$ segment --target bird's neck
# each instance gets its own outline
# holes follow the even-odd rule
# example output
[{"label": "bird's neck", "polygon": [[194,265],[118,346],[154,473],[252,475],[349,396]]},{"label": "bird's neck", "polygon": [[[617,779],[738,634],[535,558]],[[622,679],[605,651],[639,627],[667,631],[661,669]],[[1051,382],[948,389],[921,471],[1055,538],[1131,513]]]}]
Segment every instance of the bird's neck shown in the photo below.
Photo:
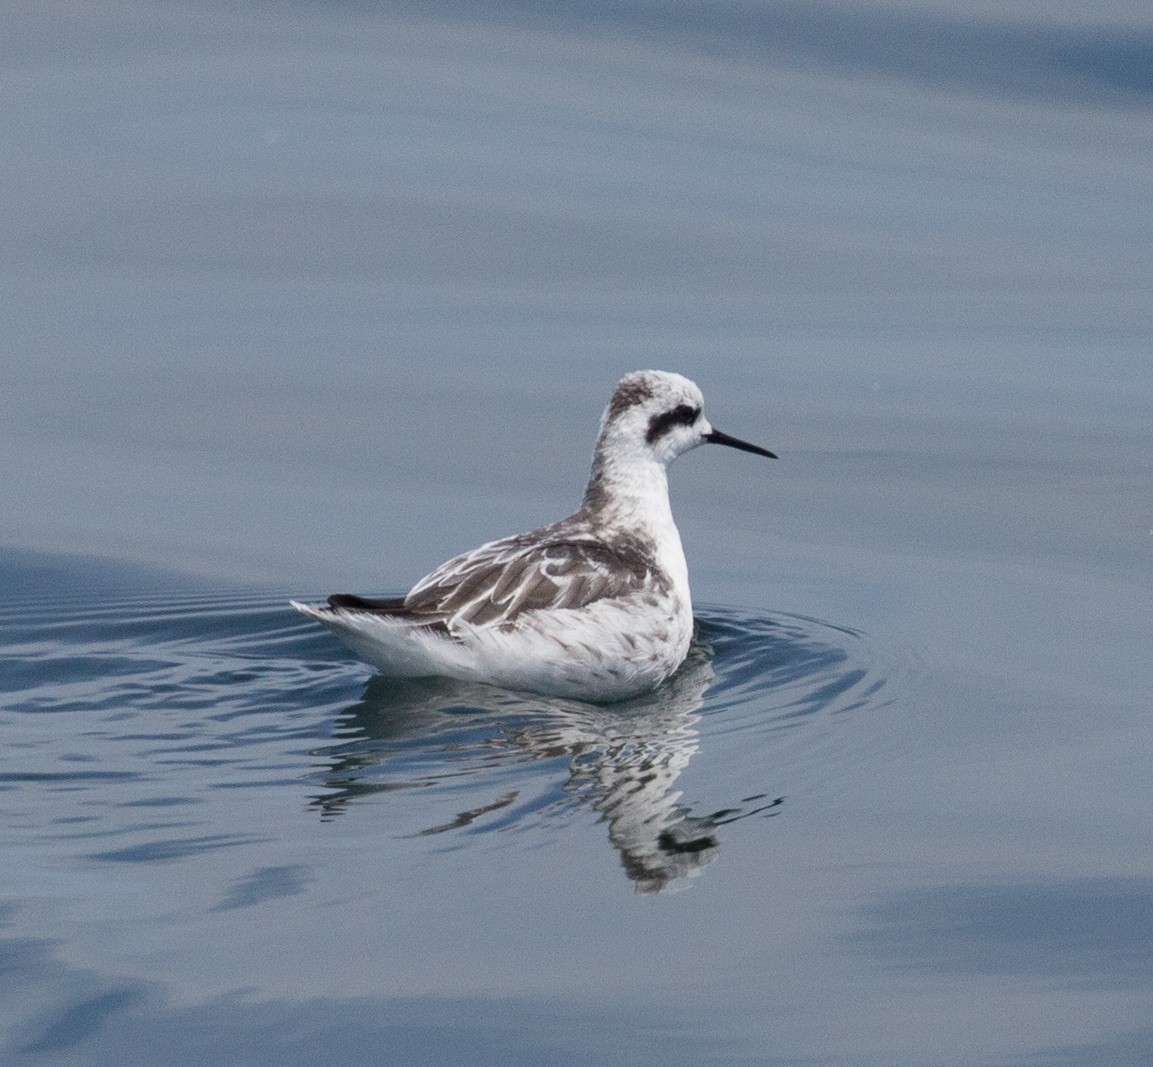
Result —
[{"label": "bird's neck", "polygon": [[672,523],[668,494],[668,482],[665,466],[648,455],[632,456],[611,456],[598,449],[582,504],[584,510],[597,513],[602,519],[621,521],[627,519],[644,524],[649,520]]},{"label": "bird's neck", "polygon": [[602,524],[610,524],[632,532],[651,545],[656,563],[671,579],[687,601],[689,596],[687,569],[679,534],[672,515],[668,493],[668,482],[665,466],[648,455],[608,457],[598,450],[582,505],[582,511]]}]

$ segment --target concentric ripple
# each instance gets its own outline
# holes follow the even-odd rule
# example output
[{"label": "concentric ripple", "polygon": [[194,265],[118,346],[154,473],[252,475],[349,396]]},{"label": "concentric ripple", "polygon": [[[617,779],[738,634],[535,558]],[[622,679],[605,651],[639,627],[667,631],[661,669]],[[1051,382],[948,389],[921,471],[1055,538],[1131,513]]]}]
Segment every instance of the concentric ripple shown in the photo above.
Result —
[{"label": "concentric ripple", "polygon": [[278,596],[197,591],[7,605],[0,617],[2,721],[6,741],[0,783],[10,843],[31,835],[90,862],[127,863],[169,862],[285,832],[212,802],[224,790],[251,810],[288,798],[301,820],[375,819],[385,840],[427,841],[430,848],[548,844],[574,823],[603,822],[625,872],[640,890],[653,891],[681,883],[717,858],[723,827],[752,816],[772,816],[847,756],[836,740],[838,721],[885,708],[890,681],[861,634],[811,619],[706,608],[699,613],[698,635],[686,665],[659,691],[623,704],[598,706],[440,680],[392,680],[375,676],[326,634],[298,615]]}]

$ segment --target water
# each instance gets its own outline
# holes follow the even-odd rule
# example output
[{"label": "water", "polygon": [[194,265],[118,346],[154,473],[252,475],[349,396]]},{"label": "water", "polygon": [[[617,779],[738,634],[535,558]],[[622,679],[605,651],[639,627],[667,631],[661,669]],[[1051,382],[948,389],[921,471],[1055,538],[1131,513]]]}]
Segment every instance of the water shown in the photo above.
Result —
[{"label": "water", "polygon": [[[0,1059],[16,1064],[538,1064],[1131,1065],[1153,1058],[1151,575],[1153,176],[1148,13],[1125,4],[969,4],[916,0],[872,13],[844,5],[469,5],[108,3],[99,11],[57,0],[13,13],[0,47],[2,137],[0,468]],[[612,709],[433,681],[384,682],[286,604],[335,590],[394,595],[454,552],[568,514],[580,499],[599,411],[620,374],[651,365],[698,379],[715,426],[778,451],[778,462],[702,448],[669,472],[696,598],[699,634],[687,667],[658,694]]]},{"label": "water", "polygon": [[[767,791],[819,772],[828,735],[840,717],[885,704],[886,679],[872,668],[860,635],[799,618],[762,619],[730,611],[704,610],[690,661],[661,693],[606,707],[431,679],[400,681],[371,676],[313,625],[294,617],[281,598],[165,593],[102,600],[98,608],[17,606],[6,620],[8,709],[20,724],[51,715],[52,732],[72,739],[65,753],[35,737],[11,739],[14,770],[0,779],[5,787],[27,791],[20,831],[40,840],[70,841],[80,862],[146,863],[196,857],[204,851],[282,838],[277,821],[246,822],[243,834],[212,799],[225,789],[225,809],[274,812],[287,800],[327,821],[383,804],[389,839],[400,841],[461,831],[435,848],[460,848],[477,833],[560,831],[571,822],[605,822],[625,872],[644,892],[673,888],[717,856],[717,828],[757,814],[774,814],[784,799]],[[705,773],[689,806],[679,780],[702,747],[700,763],[726,766],[721,782]],[[773,751],[773,763],[747,756],[751,746]]]},{"label": "water", "polygon": [[[4,851],[16,860],[4,873],[10,925],[51,926],[53,937],[8,939],[9,974],[27,1000],[42,970],[61,989],[54,948],[63,942],[103,943],[101,972],[69,973],[63,985],[83,988],[23,1017],[8,1007],[12,1054],[110,1056],[128,1039],[121,1025],[170,1028],[161,981],[208,983],[226,1003],[253,995],[233,987],[251,963],[236,941],[259,908],[258,941],[278,959],[273,969],[287,979],[301,944],[320,935],[315,919],[335,908],[342,916],[310,951],[308,983],[338,981],[349,940],[375,944],[370,985],[407,963],[393,926],[405,912],[435,926],[445,899],[468,889],[476,870],[502,884],[506,902],[473,901],[507,910],[509,886],[550,869],[562,896],[584,895],[583,879],[548,855],[575,853],[610,901],[686,888],[732,852],[768,848],[775,819],[822,780],[888,743],[882,715],[894,697],[895,680],[861,634],[808,619],[702,608],[696,641],[686,666],[658,693],[609,708],[437,680],[392,681],[373,676],[325,634],[269,595],[146,588],[137,593],[14,598],[2,620],[5,655]],[[469,955],[473,946],[459,931],[432,935],[441,953]],[[41,560],[15,553],[4,578],[14,588]],[[77,560],[71,583],[80,594],[90,563]],[[882,719],[861,731],[850,755],[853,719]],[[116,949],[106,940],[118,926],[132,931]],[[425,956],[427,928],[410,950]],[[43,864],[54,871],[46,894]]]}]

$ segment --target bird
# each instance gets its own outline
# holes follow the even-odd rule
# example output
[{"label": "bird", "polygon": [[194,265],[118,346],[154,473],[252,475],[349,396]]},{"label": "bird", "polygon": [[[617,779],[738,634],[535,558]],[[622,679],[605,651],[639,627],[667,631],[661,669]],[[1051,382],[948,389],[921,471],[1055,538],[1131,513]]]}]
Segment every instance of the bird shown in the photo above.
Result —
[{"label": "bird", "polygon": [[681,454],[708,442],[775,459],[775,453],[714,429],[704,415],[702,390],[688,378],[672,372],[649,370],[629,373],[618,382],[602,415],[590,475],[579,509],[568,517],[530,531],[494,540],[446,561],[422,579],[403,597],[375,598],[345,593],[332,594],[323,606],[291,601],[300,612],[324,625],[381,674],[394,677],[439,676],[599,704],[626,700],[656,689],[676,671],[688,654],[694,626],[686,558],[669,503],[667,466]]}]

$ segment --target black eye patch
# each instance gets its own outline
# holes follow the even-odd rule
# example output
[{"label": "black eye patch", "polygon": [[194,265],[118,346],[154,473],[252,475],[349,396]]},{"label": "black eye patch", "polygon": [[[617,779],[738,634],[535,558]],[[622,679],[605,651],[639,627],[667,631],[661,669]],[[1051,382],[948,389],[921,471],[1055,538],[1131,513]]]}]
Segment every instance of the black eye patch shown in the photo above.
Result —
[{"label": "black eye patch", "polygon": [[679,405],[672,410],[653,416],[650,420],[646,434],[646,442],[652,444],[674,427],[680,425],[690,426],[694,424],[700,415],[700,409],[689,405]]}]

